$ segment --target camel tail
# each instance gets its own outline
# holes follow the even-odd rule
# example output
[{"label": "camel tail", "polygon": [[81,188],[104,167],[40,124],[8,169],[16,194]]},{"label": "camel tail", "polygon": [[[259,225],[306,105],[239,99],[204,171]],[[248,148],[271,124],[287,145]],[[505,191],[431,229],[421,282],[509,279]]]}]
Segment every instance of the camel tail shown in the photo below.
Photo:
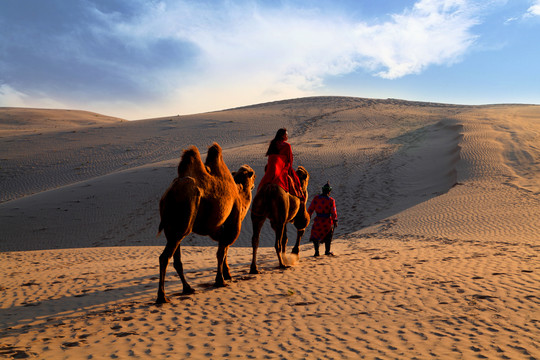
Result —
[{"label": "camel tail", "polygon": [[157,234],[156,233],[156,237],[159,237],[164,228],[163,222],[161,221],[160,221]]}]

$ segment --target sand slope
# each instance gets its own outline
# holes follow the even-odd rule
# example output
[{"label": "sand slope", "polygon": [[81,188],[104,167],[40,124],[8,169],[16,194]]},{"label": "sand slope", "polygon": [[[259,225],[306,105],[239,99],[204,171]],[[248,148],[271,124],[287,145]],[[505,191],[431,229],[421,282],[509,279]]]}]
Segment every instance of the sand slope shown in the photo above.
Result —
[{"label": "sand slope", "polygon": [[93,126],[99,126],[126,121],[126,120],[86,111],[74,110],[64,110],[46,109],[26,108],[0,107],[0,135],[4,136],[23,135],[30,133],[40,133],[52,131],[70,130],[75,131],[78,129]]},{"label": "sand slope", "polygon": [[[157,208],[159,198],[176,173],[176,167],[182,150],[195,143],[203,153],[214,140],[222,145],[226,162],[232,171],[245,163],[251,165],[261,179],[265,163],[264,152],[277,127],[289,127],[296,165],[304,165],[311,174],[310,193],[316,193],[327,180],[332,181],[339,202],[356,199],[343,207],[341,232],[349,233],[449,189],[455,181],[455,174],[445,173],[430,174],[430,181],[406,180],[417,175],[418,168],[447,167],[453,172],[459,137],[459,127],[446,118],[461,108],[437,104],[420,104],[404,102],[331,97],[292,100],[215,113],[113,124],[108,126],[90,127],[75,132],[62,131],[36,135],[8,137],[2,141],[3,152],[11,156],[2,160],[2,201],[0,215],[6,225],[5,241],[0,240],[0,249],[6,250],[129,245],[159,245],[163,241],[154,237],[159,222]],[[250,246],[250,234],[244,231],[236,245]],[[439,139],[444,143],[438,154],[440,159],[430,154]],[[263,245],[271,246],[274,238],[263,235]],[[212,244],[208,239],[198,239],[192,243]],[[427,155],[438,160],[424,164]],[[137,238],[126,236],[126,231],[138,234]],[[96,221],[104,225],[95,227]]]},{"label": "sand slope", "polygon": [[[540,263],[538,259],[540,247],[540,106],[523,105],[465,106],[351,98],[319,97],[283,101],[212,113],[128,122],[97,122],[73,129],[62,121],[39,134],[13,131],[0,133],[1,164],[0,315],[2,325],[0,356],[44,358],[368,358],[439,358],[540,359]],[[288,127],[297,165],[303,165],[311,174],[310,199],[328,179],[334,188],[340,222],[335,238],[336,257],[312,258],[312,246],[304,239],[299,263],[287,270],[278,270],[269,225],[263,230],[259,260],[260,275],[248,275],[251,257],[249,213],[241,234],[229,254],[234,280],[227,288],[214,289],[215,244],[205,237],[185,238],[183,259],[187,277],[198,293],[187,297],[177,293],[182,286],[171,265],[165,286],[174,302],[160,307],[153,304],[157,290],[158,260],[165,238],[156,238],[159,197],[174,177],[181,150],[194,143],[204,151],[215,140],[224,147],[224,158],[232,171],[247,162],[261,179],[265,162],[263,154],[277,127]],[[0,123],[4,124],[10,109],[1,109]]]}]

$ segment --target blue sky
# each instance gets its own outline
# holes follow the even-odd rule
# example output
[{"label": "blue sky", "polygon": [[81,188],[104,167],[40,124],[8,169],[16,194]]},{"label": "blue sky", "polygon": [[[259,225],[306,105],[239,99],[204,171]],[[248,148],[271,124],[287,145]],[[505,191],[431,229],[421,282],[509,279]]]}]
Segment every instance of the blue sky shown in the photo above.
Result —
[{"label": "blue sky", "polygon": [[213,1],[155,0],[1,0],[0,5],[0,106],[82,109],[130,119],[197,113],[296,97],[326,95],[400,99],[462,104],[513,103],[540,103],[540,0],[392,0],[388,1],[356,0],[274,0],[217,0]]}]

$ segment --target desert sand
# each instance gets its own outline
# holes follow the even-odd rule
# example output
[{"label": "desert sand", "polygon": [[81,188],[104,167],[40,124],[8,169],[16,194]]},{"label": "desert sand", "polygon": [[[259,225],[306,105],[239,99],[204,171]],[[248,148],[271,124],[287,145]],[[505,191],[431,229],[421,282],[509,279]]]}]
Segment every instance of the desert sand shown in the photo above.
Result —
[{"label": "desert sand", "polygon": [[[249,358],[259,359],[540,359],[540,105],[494,105],[472,106],[339,97],[314,97],[275,102],[210,113],[129,121],[81,111],[0,108],[0,356],[6,358],[69,359],[185,359]],[[181,295],[182,284],[171,265],[168,270],[166,288],[172,303],[155,305],[159,273],[158,258],[166,242],[163,235],[157,237],[159,198],[176,175],[176,167],[183,149],[195,144],[203,155],[214,140],[223,147],[224,159],[231,171],[249,163],[259,179],[263,176],[266,147],[278,128],[287,126],[297,165],[302,165],[310,172],[309,201],[328,180],[332,185],[339,218],[332,249],[337,256],[314,257],[308,229],[303,239],[299,259],[291,258],[292,268],[278,269],[273,233],[267,223],[262,231],[258,275],[248,274],[251,257],[251,224],[248,212],[240,236],[228,253],[233,279],[225,288],[214,288],[216,244],[208,237],[190,236],[182,242],[184,271],[196,294]],[[289,240],[296,234],[290,225]]]}]

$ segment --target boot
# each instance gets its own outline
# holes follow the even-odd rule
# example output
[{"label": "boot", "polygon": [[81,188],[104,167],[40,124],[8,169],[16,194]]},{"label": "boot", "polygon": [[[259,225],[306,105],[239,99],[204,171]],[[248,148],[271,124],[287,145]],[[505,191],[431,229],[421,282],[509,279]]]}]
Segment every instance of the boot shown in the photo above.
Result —
[{"label": "boot", "polygon": [[333,256],[334,254],[330,251],[331,241],[327,241],[325,244],[325,255]]},{"label": "boot", "polygon": [[323,241],[324,241],[325,247],[325,255],[329,255],[332,256],[334,255],[331,251],[330,249],[333,236],[333,229],[332,229]]},{"label": "boot", "polygon": [[319,249],[319,240],[314,239],[313,241],[314,247],[315,252],[314,257],[316,257],[320,256]]}]

